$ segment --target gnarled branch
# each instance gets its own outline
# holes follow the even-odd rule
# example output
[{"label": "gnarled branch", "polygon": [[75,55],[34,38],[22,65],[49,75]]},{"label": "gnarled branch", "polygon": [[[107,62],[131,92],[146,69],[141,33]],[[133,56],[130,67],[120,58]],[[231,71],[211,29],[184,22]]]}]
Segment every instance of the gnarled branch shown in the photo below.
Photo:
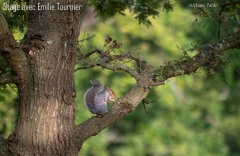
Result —
[{"label": "gnarled branch", "polygon": [[186,75],[191,74],[195,72],[200,68],[206,67],[207,68],[211,68],[211,66],[217,66],[222,60],[222,53],[227,50],[235,48],[239,48],[240,42],[240,31],[238,32],[233,34],[227,38],[213,44],[209,44],[201,46],[196,49],[190,49],[192,50],[196,50],[199,52],[193,57],[189,57],[188,59],[178,60],[173,62],[169,62],[168,64],[157,69],[153,72],[153,85],[163,82],[170,78],[175,77],[182,75]]},{"label": "gnarled branch", "polygon": [[[111,124],[117,121],[125,116],[129,113],[133,111],[149,93],[149,87],[152,86],[162,85],[168,79],[174,77],[193,73],[199,69],[199,68],[211,66],[211,62],[212,64],[218,63],[218,60],[213,60],[222,55],[220,54],[224,51],[235,48],[239,48],[240,42],[240,32],[236,32],[238,33],[233,34],[227,38],[215,43],[211,45],[206,45],[199,47],[196,50],[199,52],[193,57],[189,57],[178,61],[170,62],[164,66],[161,66],[160,68],[146,74],[139,74],[135,71],[133,69],[131,70],[127,67],[121,64],[117,66],[117,69],[124,71],[128,73],[137,79],[137,84],[124,96],[117,100],[110,111],[101,118],[93,117],[89,119],[83,123],[77,126],[78,142],[80,147],[84,141],[90,137],[95,135]],[[104,68],[112,70],[116,70],[114,63],[112,65],[108,62],[102,62],[97,64]]]},{"label": "gnarled branch", "polygon": [[147,86],[149,81],[145,78],[144,83],[140,83],[140,82],[136,85],[124,96],[116,101],[115,103],[108,113],[106,114],[101,118],[97,117],[93,117],[89,119],[83,123],[77,126],[77,128],[78,142],[80,147],[84,141],[90,137],[95,135],[111,124],[122,118],[135,109],[139,104],[148,94],[150,90]]},{"label": "gnarled branch", "polygon": [[128,66],[124,64],[118,63],[113,63],[115,64],[108,63],[100,62],[97,64],[103,68],[115,71],[123,71],[127,73],[137,80],[139,80],[141,76],[136,72],[137,71]]},{"label": "gnarled branch", "polygon": [[19,77],[19,78],[23,77],[24,71],[27,71],[23,69],[26,68],[27,64],[27,59],[23,50],[19,47],[12,34],[8,27],[8,25],[1,11],[0,12],[0,52],[9,64],[14,73],[16,73]]}]

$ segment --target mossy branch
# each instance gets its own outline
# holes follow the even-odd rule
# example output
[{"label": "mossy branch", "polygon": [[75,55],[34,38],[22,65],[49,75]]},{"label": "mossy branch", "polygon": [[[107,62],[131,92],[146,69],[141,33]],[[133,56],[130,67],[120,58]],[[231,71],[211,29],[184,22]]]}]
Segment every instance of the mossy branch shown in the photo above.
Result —
[{"label": "mossy branch", "polygon": [[[129,74],[135,78],[137,83],[131,90],[126,93],[126,95],[117,100],[110,111],[101,118],[93,117],[89,119],[83,123],[77,126],[77,131],[79,147],[88,138],[97,134],[105,128],[119,120],[135,109],[148,94],[151,86],[156,86],[165,84],[165,81],[170,78],[195,73],[198,69],[203,68],[211,68],[216,66],[222,62],[222,53],[227,50],[235,48],[239,48],[240,42],[240,31],[228,37],[213,44],[208,44],[191,49],[188,51],[197,51],[196,55],[192,57],[188,56],[188,57],[185,56],[179,60],[173,61],[161,66],[157,69],[152,70],[152,69],[147,72],[140,72],[136,69],[132,68],[126,63],[123,61],[127,59],[133,61],[135,60],[130,55],[126,55],[126,53],[122,53],[117,59],[116,55],[111,55],[105,51],[101,50],[101,53],[98,53],[98,49],[94,51],[101,56],[92,64],[92,67],[97,66],[114,71],[119,70],[123,71]],[[91,55],[94,53],[90,51]],[[149,68],[144,69],[148,70]],[[137,61],[134,62],[137,63]]]}]

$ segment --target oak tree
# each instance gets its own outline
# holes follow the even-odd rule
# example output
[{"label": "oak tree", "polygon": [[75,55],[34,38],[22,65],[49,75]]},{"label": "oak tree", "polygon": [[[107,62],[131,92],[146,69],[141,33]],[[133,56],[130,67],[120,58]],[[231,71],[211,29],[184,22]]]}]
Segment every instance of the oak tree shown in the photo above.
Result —
[{"label": "oak tree", "polygon": [[[100,17],[104,19],[114,16],[117,12],[124,15],[124,10],[129,9],[138,21],[142,24],[151,25],[148,16],[157,17],[161,8],[165,11],[170,11],[174,8],[171,2],[158,0],[154,1],[137,0],[121,1],[95,1],[77,0],[73,1],[63,0],[53,0],[51,3],[45,0],[40,1],[36,0],[24,1],[18,0],[11,3],[12,4],[31,6],[35,6],[35,9],[24,11],[19,19],[15,19],[15,21],[22,21],[14,23],[18,28],[23,29],[27,21],[27,30],[21,43],[18,43],[14,38],[10,26],[14,26],[14,24],[8,24],[2,12],[0,12],[0,53],[8,65],[4,65],[1,72],[0,83],[2,86],[13,82],[18,88],[18,103],[19,111],[17,119],[15,131],[7,139],[0,137],[0,151],[1,155],[40,155],[44,156],[49,155],[76,155],[81,148],[83,143],[89,138],[97,134],[110,125],[123,118],[134,110],[145,98],[149,93],[152,87],[157,86],[164,85],[167,80],[173,77],[192,74],[201,69],[214,69],[227,63],[222,54],[231,49],[239,49],[240,41],[240,34],[239,30],[232,30],[226,36],[221,36],[221,26],[224,22],[225,18],[223,13],[227,7],[233,7],[229,12],[234,11],[234,7],[240,3],[228,3],[222,4],[217,14],[207,12],[200,7],[197,14],[207,16],[215,16],[219,23],[218,34],[218,39],[215,43],[211,43],[200,45],[196,45],[186,51],[182,49],[183,53],[182,57],[159,66],[159,68],[154,68],[145,61],[136,57],[129,51],[120,51],[116,50],[122,45],[119,41],[115,40],[110,37],[105,39],[105,49],[96,48],[85,53],[78,48],[78,39],[80,32],[80,28],[83,11],[85,6],[93,6]],[[123,96],[117,100],[107,114],[100,118],[95,116],[78,125],[74,124],[75,115],[74,108],[74,101],[76,94],[74,83],[74,72],[77,70],[92,68],[95,67],[102,67],[100,68],[116,71],[122,71],[130,75],[136,80],[136,84]],[[76,60],[81,61],[88,61],[88,65],[79,67],[75,70]],[[38,8],[39,3],[48,7],[63,7],[56,9],[46,8],[44,9]],[[187,54],[192,51],[197,53],[193,56]],[[80,9],[71,9],[72,6],[82,8]],[[97,55],[97,58],[92,59],[92,55]]]}]

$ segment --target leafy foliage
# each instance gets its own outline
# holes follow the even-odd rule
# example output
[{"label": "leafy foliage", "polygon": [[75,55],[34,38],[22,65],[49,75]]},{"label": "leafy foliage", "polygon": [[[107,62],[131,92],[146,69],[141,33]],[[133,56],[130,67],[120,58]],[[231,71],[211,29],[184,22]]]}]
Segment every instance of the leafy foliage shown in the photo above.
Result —
[{"label": "leafy foliage", "polygon": [[[23,32],[26,27],[28,19],[28,12],[24,10],[7,10],[1,9],[3,12],[4,16],[6,19],[10,28],[13,30],[18,30],[22,32]],[[27,5],[26,1],[22,0],[0,0],[0,5],[2,9],[4,3],[8,5]]]},{"label": "leafy foliage", "polygon": [[121,0],[123,1],[115,0],[110,0],[106,1],[104,0],[100,0],[96,1],[92,0],[88,3],[93,6],[94,6],[95,10],[96,11],[98,16],[102,17],[104,19],[108,19],[106,18],[112,17],[117,13],[124,15],[126,14],[124,12],[127,8],[132,13],[139,22],[140,24],[142,23],[147,25],[151,25],[151,21],[147,18],[151,16],[154,18],[159,15],[159,9],[161,8],[166,11],[168,12],[173,10],[172,5],[170,1],[160,0]]}]

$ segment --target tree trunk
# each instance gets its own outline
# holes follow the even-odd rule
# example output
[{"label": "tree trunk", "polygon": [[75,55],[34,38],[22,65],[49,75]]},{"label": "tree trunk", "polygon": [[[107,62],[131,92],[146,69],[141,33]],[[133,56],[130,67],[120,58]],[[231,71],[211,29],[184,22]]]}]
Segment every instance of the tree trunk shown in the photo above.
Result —
[{"label": "tree trunk", "polygon": [[[53,156],[57,155],[66,156],[76,156],[78,152],[78,147],[76,143],[76,129],[74,123],[74,107],[73,103],[75,96],[75,91],[73,78],[75,61],[75,54],[80,27],[80,19],[81,11],[72,11],[68,10],[64,11],[57,10],[51,11],[48,10],[44,11],[36,10],[34,11],[30,11],[29,16],[28,30],[25,36],[24,50],[27,60],[24,60],[28,63],[18,78],[19,98],[19,114],[15,132],[9,138],[10,151],[15,155],[28,156],[26,155],[35,156]],[[53,4],[60,3],[66,5],[73,5],[70,0],[69,3],[58,1],[60,0],[48,2],[50,1],[43,0],[40,4]],[[34,0],[29,4],[37,6],[38,1]],[[74,3],[74,5],[80,5],[80,3]]]}]

